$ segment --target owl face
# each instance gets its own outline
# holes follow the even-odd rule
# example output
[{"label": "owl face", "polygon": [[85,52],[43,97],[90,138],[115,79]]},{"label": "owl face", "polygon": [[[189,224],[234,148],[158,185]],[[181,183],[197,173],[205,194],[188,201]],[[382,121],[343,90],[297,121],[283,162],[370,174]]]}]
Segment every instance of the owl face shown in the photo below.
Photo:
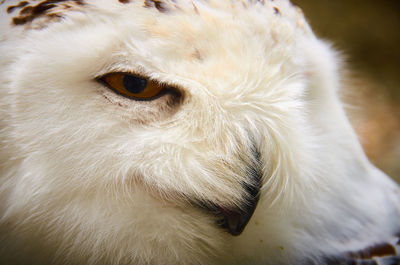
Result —
[{"label": "owl face", "polygon": [[[13,43],[18,53],[2,74],[8,82],[2,82],[2,110],[5,126],[2,136],[6,144],[2,151],[6,174],[3,194],[7,194],[8,210],[4,218],[11,220],[25,220],[35,232],[19,233],[15,243],[50,235],[44,246],[56,245],[59,255],[69,255],[85,260],[97,257],[93,262],[119,256],[122,263],[134,261],[140,264],[213,264],[215,256],[225,252],[239,239],[231,239],[236,228],[231,219],[241,222],[240,233],[248,222],[259,199],[261,205],[269,204],[280,195],[293,177],[301,175],[311,149],[310,130],[306,125],[316,112],[307,105],[320,91],[311,90],[311,84],[318,79],[318,72],[314,69],[317,59],[309,57],[309,50],[327,52],[326,47],[316,41],[298,11],[285,1],[276,4],[268,1],[213,1],[207,2],[143,1],[86,1],[71,11],[56,10],[59,17],[37,16],[14,27],[24,27],[24,37]],[[191,261],[192,252],[201,257],[199,261]],[[76,255],[80,246],[90,251]],[[24,227],[24,222],[17,221],[14,228]],[[242,216],[247,213],[243,221],[233,216],[238,213]],[[251,219],[248,230],[256,224]]]}]

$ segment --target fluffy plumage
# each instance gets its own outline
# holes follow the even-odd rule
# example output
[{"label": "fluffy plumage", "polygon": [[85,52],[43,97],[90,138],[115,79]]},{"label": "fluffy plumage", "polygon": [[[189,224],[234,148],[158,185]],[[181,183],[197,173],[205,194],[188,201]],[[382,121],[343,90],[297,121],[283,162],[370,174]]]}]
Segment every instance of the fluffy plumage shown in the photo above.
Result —
[{"label": "fluffy plumage", "polygon": [[[398,264],[400,218],[399,187],[367,160],[347,119],[338,96],[341,64],[337,54],[328,45],[315,37],[299,10],[287,1],[215,0],[202,1],[166,0],[119,0],[18,1],[2,0],[0,7],[0,141],[0,264],[297,264]],[[129,99],[115,93],[96,79],[112,72],[135,73],[174,88],[174,92],[146,101]],[[225,226],[232,212],[250,216],[259,197],[258,206],[243,232],[236,236]]]}]

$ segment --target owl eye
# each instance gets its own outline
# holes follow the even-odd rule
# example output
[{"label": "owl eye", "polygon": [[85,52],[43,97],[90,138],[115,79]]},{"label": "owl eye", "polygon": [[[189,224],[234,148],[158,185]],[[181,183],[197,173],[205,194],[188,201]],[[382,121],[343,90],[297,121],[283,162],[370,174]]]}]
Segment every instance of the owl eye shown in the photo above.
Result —
[{"label": "owl eye", "polygon": [[160,95],[163,91],[165,87],[164,85],[158,82],[150,80],[146,78],[136,75],[124,73],[112,73],[104,76],[99,79],[102,82],[106,84],[106,86],[110,88],[120,95],[130,98],[140,100],[150,100],[155,98]]}]

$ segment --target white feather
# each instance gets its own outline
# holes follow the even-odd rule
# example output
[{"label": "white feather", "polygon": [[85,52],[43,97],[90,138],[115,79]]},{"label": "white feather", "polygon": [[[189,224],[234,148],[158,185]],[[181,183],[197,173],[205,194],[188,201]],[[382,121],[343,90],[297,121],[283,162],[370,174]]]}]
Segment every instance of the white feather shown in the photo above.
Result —
[{"label": "white feather", "polygon": [[[144,7],[142,0],[124,4],[119,1],[87,0],[83,6],[73,4],[71,10],[64,11],[59,5],[54,11],[62,17],[55,21],[42,16],[23,25],[12,25],[21,7],[8,14],[5,9],[19,1],[1,3],[0,29],[0,256],[6,264],[307,264],[323,264],[325,257],[362,249],[374,244],[390,241],[399,230],[399,191],[398,186],[368,161],[346,116],[338,96],[341,62],[338,54],[314,36],[299,10],[286,1],[164,1],[167,12],[161,12],[155,7]],[[244,196],[242,184],[251,182],[245,173],[247,164],[260,163],[263,181],[258,207],[243,233],[235,238],[216,225],[215,217],[190,204],[190,200],[209,201],[222,205],[241,205]],[[180,89],[184,100],[178,104],[168,104],[169,95],[150,101],[137,101],[121,97],[94,80],[109,72],[137,72]],[[261,161],[255,161],[251,153],[254,146],[258,149]]]}]

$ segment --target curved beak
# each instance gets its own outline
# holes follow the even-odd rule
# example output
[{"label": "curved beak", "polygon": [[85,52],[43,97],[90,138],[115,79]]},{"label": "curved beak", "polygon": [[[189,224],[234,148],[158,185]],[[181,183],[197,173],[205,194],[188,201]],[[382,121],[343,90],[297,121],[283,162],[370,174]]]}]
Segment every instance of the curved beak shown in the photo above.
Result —
[{"label": "curved beak", "polygon": [[[218,219],[217,224],[233,236],[237,236],[241,234],[250,220],[256,208],[260,195],[259,193],[262,185],[262,166],[260,166],[260,154],[256,148],[252,148],[251,152],[253,157],[252,156],[251,162],[245,162],[246,166],[246,170],[244,173],[246,176],[246,182],[242,182],[241,186],[244,190],[244,196],[242,205],[234,206],[226,206],[208,201],[201,201],[191,200],[192,204],[197,206],[218,217],[223,217]],[[250,161],[244,159],[242,161]]]},{"label": "curved beak", "polygon": [[246,204],[242,207],[226,208],[219,206],[217,206],[218,210],[220,211],[224,218],[224,219],[220,224],[220,226],[227,230],[231,235],[236,236],[240,235],[243,231],[251,218],[256,208],[259,198],[259,193],[261,186],[261,174],[260,170],[255,168],[251,168],[251,172],[250,176],[252,179],[252,185],[247,184],[243,184],[243,186],[246,191],[248,200],[247,198]]}]

